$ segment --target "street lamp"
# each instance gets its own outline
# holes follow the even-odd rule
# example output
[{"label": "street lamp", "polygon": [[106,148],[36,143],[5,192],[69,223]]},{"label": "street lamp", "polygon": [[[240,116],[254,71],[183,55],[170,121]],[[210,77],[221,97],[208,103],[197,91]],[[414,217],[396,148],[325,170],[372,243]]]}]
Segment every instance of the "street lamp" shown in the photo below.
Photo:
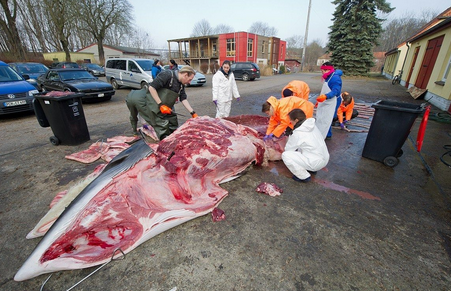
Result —
[{"label": "street lamp", "polygon": [[309,0],[308,14],[307,19],[305,34],[304,41],[302,56],[301,67],[301,71],[302,73],[305,61],[305,55],[307,44],[308,33],[309,23],[310,14],[311,6],[311,1],[313,0]]}]

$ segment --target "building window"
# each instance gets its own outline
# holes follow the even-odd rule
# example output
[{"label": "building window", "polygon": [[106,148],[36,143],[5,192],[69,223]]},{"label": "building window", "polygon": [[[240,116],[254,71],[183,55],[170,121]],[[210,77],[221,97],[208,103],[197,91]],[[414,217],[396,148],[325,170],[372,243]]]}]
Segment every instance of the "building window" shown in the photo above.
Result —
[{"label": "building window", "polygon": [[248,43],[247,54],[248,57],[252,57],[253,53],[253,39],[248,39]]},{"label": "building window", "polygon": [[441,81],[444,82],[446,82],[447,79],[451,70],[451,56],[448,61],[447,68],[446,66],[445,72],[443,76]]},{"label": "building window", "polygon": [[235,56],[235,39],[231,38],[233,39],[227,39],[226,54],[226,56]]},{"label": "building window", "polygon": [[260,52],[265,53],[265,41],[263,41],[262,44],[262,51]]}]

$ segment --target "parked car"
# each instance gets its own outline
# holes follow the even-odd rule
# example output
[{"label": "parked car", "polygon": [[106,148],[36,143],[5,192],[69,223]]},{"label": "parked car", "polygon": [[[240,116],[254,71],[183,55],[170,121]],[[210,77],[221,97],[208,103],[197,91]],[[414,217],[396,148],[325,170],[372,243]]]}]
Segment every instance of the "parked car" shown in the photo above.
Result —
[{"label": "parked car", "polygon": [[144,88],[148,88],[149,84],[153,81],[152,72],[151,72],[154,61],[150,59],[142,59],[120,58],[112,58],[106,60],[105,67],[105,73],[107,82],[111,83],[114,89],[117,89],[121,86],[125,86],[138,89]]},{"label": "parked car", "polygon": [[37,89],[28,82],[18,73],[7,64],[1,61],[0,62],[0,115],[2,115],[27,111],[33,111],[32,101],[34,97],[32,95],[39,93]]},{"label": "parked car", "polygon": [[105,69],[100,66],[96,64],[90,63],[82,63],[80,67],[88,71],[91,75],[96,76],[105,76]]},{"label": "parked car", "polygon": [[[197,71],[194,72],[196,72],[195,76],[191,82],[190,82],[189,86],[202,86],[206,83],[206,79],[205,75]],[[163,65],[163,70],[170,70],[169,65],[165,65],[164,67]],[[178,68],[180,69],[185,65],[178,65]]]},{"label": "parked car", "polygon": [[80,66],[75,62],[59,62],[52,66],[52,68],[56,69],[60,68],[64,69],[69,68],[80,68]]},{"label": "parked car", "polygon": [[105,81],[100,80],[96,77],[92,76],[89,72],[83,69],[50,69],[47,73],[38,77],[38,87],[44,91],[68,91],[82,93],[86,93],[81,99],[90,101],[97,100],[110,100],[115,93],[113,87]]},{"label": "parked car", "polygon": [[236,62],[231,65],[231,69],[235,77],[235,79],[240,79],[244,81],[252,80],[250,81],[252,81],[256,79],[256,78],[260,78],[260,70],[257,64],[250,62]]},{"label": "parked car", "polygon": [[37,78],[41,75],[45,73],[49,70],[46,66],[40,63],[28,62],[24,62],[26,63],[9,63],[10,66],[23,77],[31,84],[37,89],[38,89],[37,82]]}]

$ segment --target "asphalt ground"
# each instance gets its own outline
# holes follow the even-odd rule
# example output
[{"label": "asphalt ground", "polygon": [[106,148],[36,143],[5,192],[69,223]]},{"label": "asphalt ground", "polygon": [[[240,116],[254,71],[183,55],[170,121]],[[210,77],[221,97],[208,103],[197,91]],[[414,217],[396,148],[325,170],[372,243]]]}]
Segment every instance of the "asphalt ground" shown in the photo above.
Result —
[{"label": "asphalt ground", "polygon": [[[350,133],[334,128],[333,137],[327,143],[331,157],[328,166],[317,173],[309,184],[296,183],[282,161],[272,162],[266,167],[251,167],[241,178],[221,185],[230,193],[219,206],[225,212],[226,220],[214,223],[209,214],[164,232],[135,249],[122,260],[113,261],[72,290],[247,290],[450,290],[451,282],[451,169],[439,159],[447,151],[444,146],[451,144],[451,124],[429,120],[421,153],[416,152],[415,141],[420,121],[419,116],[402,148],[403,152],[396,167],[387,167],[381,162],[363,158],[362,153],[367,133]],[[44,275],[22,282],[14,282],[14,275],[40,240],[26,240],[25,236],[48,210],[49,203],[57,193],[68,188],[92,171],[101,161],[86,165],[64,159],[65,155],[84,150],[93,142],[115,136],[132,134],[124,99],[130,89],[119,89],[111,101],[83,105],[91,140],[78,146],[53,146],[49,141],[51,128],[41,128],[33,114],[22,114],[0,118],[2,136],[0,150],[0,222],[1,236],[0,262],[0,290],[38,290],[49,275]],[[295,78],[309,83],[312,99],[318,94],[321,87],[320,74],[292,74],[264,77],[252,82],[237,81],[242,99],[232,104],[232,115],[261,114],[261,104],[271,95],[279,97],[283,86]],[[369,106],[380,99],[419,105],[426,100],[414,100],[403,87],[383,78],[343,78],[343,90],[350,91],[357,103]],[[199,115],[214,116],[215,109],[211,99],[211,75],[207,75],[207,84],[199,88],[187,88],[189,101]],[[54,273],[42,290],[67,290],[96,268]],[[257,193],[254,188],[262,182],[274,183],[284,190],[281,196],[273,197]],[[187,111],[178,103],[175,110],[183,114]],[[432,116],[440,111],[432,106]]]}]

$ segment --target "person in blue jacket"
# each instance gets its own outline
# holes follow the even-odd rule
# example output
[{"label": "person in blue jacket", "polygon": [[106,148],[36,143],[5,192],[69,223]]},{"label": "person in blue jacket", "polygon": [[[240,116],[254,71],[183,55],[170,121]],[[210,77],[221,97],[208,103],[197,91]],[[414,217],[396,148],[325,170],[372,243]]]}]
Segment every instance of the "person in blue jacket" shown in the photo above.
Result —
[{"label": "person in blue jacket", "polygon": [[323,80],[323,85],[321,91],[320,96],[317,97],[317,103],[318,105],[316,115],[316,125],[320,131],[323,137],[329,139],[332,137],[331,126],[333,118],[337,109],[337,98],[340,97],[342,88],[342,82],[341,77],[343,73],[341,70],[335,70],[333,65],[329,62],[325,62],[321,67],[322,74]]},{"label": "person in blue jacket", "polygon": [[157,60],[159,59],[155,60],[152,66],[152,77],[154,80],[161,71],[162,70],[160,64],[159,60]]}]

